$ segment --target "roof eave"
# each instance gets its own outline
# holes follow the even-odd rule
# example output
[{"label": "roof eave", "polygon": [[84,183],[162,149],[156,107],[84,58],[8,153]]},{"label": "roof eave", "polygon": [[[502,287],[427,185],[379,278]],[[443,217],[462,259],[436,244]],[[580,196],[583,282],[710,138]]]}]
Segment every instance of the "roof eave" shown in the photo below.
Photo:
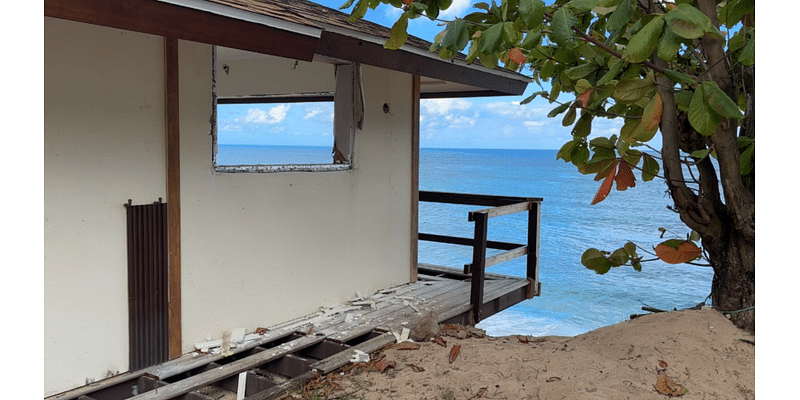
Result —
[{"label": "roof eave", "polygon": [[386,50],[382,44],[385,39],[353,30],[319,24],[299,24],[262,14],[202,0],[137,0],[125,1],[89,0],[45,0],[45,16],[215,45],[311,62],[315,54],[470,86],[476,89],[456,92],[426,93],[425,97],[456,97],[522,95],[530,81],[529,77],[498,69],[492,70],[479,66],[469,65],[460,60],[447,61],[430,52],[407,45],[398,50]]}]

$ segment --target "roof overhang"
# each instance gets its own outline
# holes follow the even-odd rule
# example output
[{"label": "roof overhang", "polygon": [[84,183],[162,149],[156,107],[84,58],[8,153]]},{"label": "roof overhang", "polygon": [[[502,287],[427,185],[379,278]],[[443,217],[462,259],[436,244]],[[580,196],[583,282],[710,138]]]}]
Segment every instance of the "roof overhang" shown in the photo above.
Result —
[{"label": "roof overhang", "polygon": [[[311,61],[325,57],[379,67],[421,76],[421,94],[423,98],[521,95],[530,81],[528,77],[502,69],[490,69],[477,65],[469,65],[462,60],[441,60],[438,55],[408,44],[397,50],[386,50],[382,44],[385,38],[372,34],[376,28],[372,25],[367,32],[339,24],[314,21],[295,14],[282,14],[268,7],[270,2],[216,0],[134,0],[120,1],[98,0],[45,0],[44,15],[50,17],[174,38],[304,61]],[[244,7],[248,5],[261,5],[258,9]]]}]

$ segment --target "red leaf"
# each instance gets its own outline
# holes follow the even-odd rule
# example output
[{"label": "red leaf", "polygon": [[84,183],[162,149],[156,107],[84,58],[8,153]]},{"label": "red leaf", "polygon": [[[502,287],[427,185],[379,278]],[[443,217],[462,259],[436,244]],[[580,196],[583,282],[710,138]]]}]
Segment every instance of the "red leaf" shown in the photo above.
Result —
[{"label": "red leaf", "polygon": [[671,240],[658,244],[655,248],[656,255],[663,261],[669,264],[676,264],[685,263],[695,259],[702,254],[702,250],[692,242],[686,241],[679,241]]},{"label": "red leaf", "polygon": [[581,94],[577,97],[577,100],[581,103],[582,107],[587,108],[589,104],[589,99],[594,89],[594,88],[587,90]]},{"label": "red leaf", "polygon": [[510,60],[515,63],[515,64],[520,65],[524,64],[526,60],[526,56],[525,56],[520,48],[516,47],[510,50],[508,54]]},{"label": "red leaf", "polygon": [[603,183],[602,183],[591,204],[593,205],[598,203],[602,201],[607,197],[611,190],[616,172],[616,161],[614,166],[612,165]]},{"label": "red leaf", "polygon": [[634,175],[629,164],[625,160],[620,160],[618,164],[619,164],[619,169],[615,179],[617,184],[617,190],[623,191],[630,187],[635,187],[635,182],[636,180]]}]

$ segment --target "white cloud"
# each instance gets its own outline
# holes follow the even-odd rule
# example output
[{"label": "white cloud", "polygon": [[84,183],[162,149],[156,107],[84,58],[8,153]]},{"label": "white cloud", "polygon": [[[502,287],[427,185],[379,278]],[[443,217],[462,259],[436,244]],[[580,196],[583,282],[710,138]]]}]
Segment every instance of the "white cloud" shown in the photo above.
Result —
[{"label": "white cloud", "polygon": [[455,17],[460,17],[465,15],[467,10],[471,7],[471,0],[454,0],[451,5],[447,10],[441,11],[438,18],[443,19],[451,19]]},{"label": "white cloud", "polygon": [[303,117],[302,119],[307,120],[312,118],[321,113],[323,111],[320,109],[316,108],[314,109],[309,109]]},{"label": "white cloud", "polygon": [[420,102],[425,112],[438,115],[447,115],[459,111],[467,111],[472,105],[472,103],[463,99],[430,99]]},{"label": "white cloud", "polygon": [[536,121],[528,120],[523,122],[523,125],[528,128],[532,130],[543,127],[546,123],[541,121]]},{"label": "white cloud", "polygon": [[270,108],[269,110],[265,110],[258,108],[254,108],[248,109],[246,114],[243,118],[242,122],[252,124],[276,124],[282,122],[286,117],[287,113],[291,106],[288,104],[282,104]]}]

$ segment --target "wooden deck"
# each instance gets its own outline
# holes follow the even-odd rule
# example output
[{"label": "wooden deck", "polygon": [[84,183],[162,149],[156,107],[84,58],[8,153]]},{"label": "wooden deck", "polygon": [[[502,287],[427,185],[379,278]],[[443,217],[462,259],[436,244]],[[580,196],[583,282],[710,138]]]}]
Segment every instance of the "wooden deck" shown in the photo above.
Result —
[{"label": "wooden deck", "polygon": [[[134,372],[124,374],[52,397],[47,400],[185,399],[206,400],[217,398],[209,395],[211,389],[229,393],[236,393],[241,384],[245,384],[245,398],[249,400],[274,398],[295,385],[318,374],[326,374],[348,363],[356,350],[370,353],[396,341],[395,335],[430,311],[435,312],[440,323],[470,324],[472,315],[470,275],[451,268],[420,264],[418,281],[380,291],[335,307],[323,308],[318,312],[271,327],[261,334],[247,334],[245,343],[231,350],[232,354],[224,357],[220,354],[193,352],[165,363]],[[486,273],[481,311],[484,318],[538,294],[538,283],[528,278],[511,277]]]}]

